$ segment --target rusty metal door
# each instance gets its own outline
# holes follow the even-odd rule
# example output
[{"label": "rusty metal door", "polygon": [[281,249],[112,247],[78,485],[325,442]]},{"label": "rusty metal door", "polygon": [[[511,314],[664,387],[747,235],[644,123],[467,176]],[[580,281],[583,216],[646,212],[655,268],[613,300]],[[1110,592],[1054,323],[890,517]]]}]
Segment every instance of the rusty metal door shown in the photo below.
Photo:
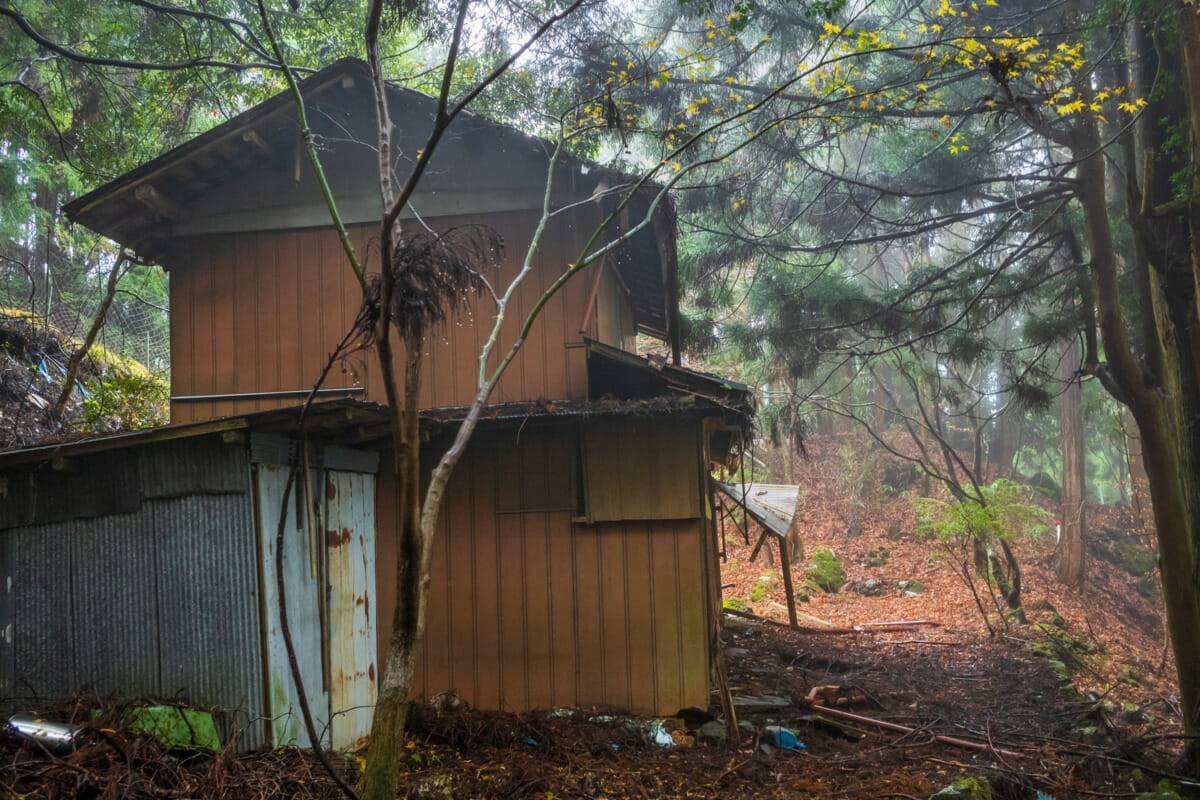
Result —
[{"label": "rusty metal door", "polygon": [[[316,538],[317,529],[309,524],[309,505],[302,476],[293,488],[285,512],[282,568],[287,606],[288,627],[314,726],[324,740],[329,720],[330,701],[324,667],[323,601],[324,577],[320,564],[323,543]],[[311,746],[301,714],[296,687],[282,633],[276,565],[276,538],[283,494],[289,472],[286,466],[261,463],[255,465],[256,518],[258,522],[263,627],[267,675],[266,702],[274,746]],[[310,485],[320,487],[320,472],[310,474]]]},{"label": "rusty metal door", "polygon": [[375,475],[327,470],[325,474],[325,499],[323,520],[327,577],[328,658],[330,679],[331,742],[334,749],[350,748],[369,733],[372,712],[376,698],[377,659],[374,617],[376,607],[375,578]]}]

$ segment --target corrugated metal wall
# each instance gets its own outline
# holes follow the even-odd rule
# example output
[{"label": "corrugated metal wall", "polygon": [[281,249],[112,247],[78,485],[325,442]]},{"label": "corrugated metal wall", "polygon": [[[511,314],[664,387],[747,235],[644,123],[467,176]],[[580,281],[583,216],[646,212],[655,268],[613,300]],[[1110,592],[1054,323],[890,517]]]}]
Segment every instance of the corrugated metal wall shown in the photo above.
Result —
[{"label": "corrugated metal wall", "polygon": [[[357,314],[360,292],[332,231],[294,231],[195,237],[180,244],[185,252],[171,272],[172,396],[209,395],[308,389]],[[592,267],[569,283],[548,306],[493,397],[493,402],[542,398],[563,399],[586,397],[586,367],[580,331],[597,267]],[[479,353],[493,314],[491,299],[480,299],[442,328],[430,333],[422,407],[467,405],[474,396]],[[539,250],[537,269],[518,290],[505,322],[508,342],[546,284],[574,259],[597,214],[589,206],[556,218]],[[428,221],[437,228],[486,221],[502,234],[508,246],[504,265],[492,279],[503,286],[517,273],[537,217],[531,212],[505,212],[478,218],[441,218]],[[173,403],[172,421],[191,421],[299,403],[298,398],[271,400]],[[331,388],[365,385],[368,393],[356,396],[383,402],[384,393],[369,353],[350,359],[347,372],[335,371],[326,385]],[[618,301],[606,296],[605,326],[598,332],[597,314],[591,318],[590,336],[602,334],[618,347],[630,340],[631,316],[610,308]],[[351,230],[357,253],[366,254],[370,270],[378,270],[378,248],[369,241],[377,230],[371,225]]]},{"label": "corrugated metal wall", "polygon": [[[426,635],[413,694],[419,698],[452,688],[478,707],[514,710],[571,706],[609,705],[646,713],[672,713],[685,706],[708,706],[709,688],[703,537],[700,519],[623,521],[591,525],[572,523],[572,510],[496,511],[513,507],[509,494],[516,491],[531,507],[553,508],[560,474],[573,474],[571,428],[477,435],[451,482],[439,524]],[[390,620],[395,601],[395,483],[381,472],[377,576],[381,620]],[[381,625],[380,654],[386,653],[388,631]],[[696,469],[677,477],[682,482],[698,480]]]},{"label": "corrugated metal wall", "polygon": [[[71,466],[89,476],[100,491],[135,492],[142,499],[134,511],[0,529],[0,566],[8,588],[0,625],[7,632],[0,644],[2,696],[10,709],[34,709],[65,694],[85,690],[186,698],[198,704],[228,709],[250,747],[263,742],[261,653],[255,545],[245,448],[226,445],[217,437],[148,445],[125,452],[138,469],[105,473],[84,456]],[[55,497],[63,508],[70,508],[69,484],[50,471],[33,476],[40,499]]]}]

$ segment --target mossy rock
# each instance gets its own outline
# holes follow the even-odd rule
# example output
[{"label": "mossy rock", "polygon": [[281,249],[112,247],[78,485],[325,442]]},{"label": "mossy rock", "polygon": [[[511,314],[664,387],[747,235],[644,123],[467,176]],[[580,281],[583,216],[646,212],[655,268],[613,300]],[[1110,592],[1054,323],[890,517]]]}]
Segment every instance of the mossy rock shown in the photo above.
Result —
[{"label": "mossy rock", "polygon": [[747,609],[747,605],[741,597],[731,597],[724,599],[723,604],[724,608],[743,611]]},{"label": "mossy rock", "polygon": [[1140,577],[1153,572],[1157,565],[1157,555],[1123,530],[1110,526],[1103,526],[1098,530],[1090,531],[1087,541],[1088,550],[1092,556],[1120,567],[1132,575]]},{"label": "mossy rock", "polygon": [[902,593],[911,593],[919,595],[926,591],[926,587],[924,583],[918,580],[912,579],[911,580],[905,579],[897,582],[897,586]]},{"label": "mossy rock", "polygon": [[1061,501],[1061,490],[1059,485],[1047,472],[1040,472],[1029,481],[1029,485],[1033,488],[1043,493],[1047,498],[1056,503]]},{"label": "mossy rock", "polygon": [[881,475],[880,484],[885,497],[899,494],[914,485],[920,478],[921,474],[916,464],[906,462],[890,462],[885,465]]},{"label": "mossy rock", "polygon": [[986,779],[962,778],[930,796],[929,800],[994,800],[989,784]]},{"label": "mossy rock", "polygon": [[1078,639],[1072,636],[1066,631],[1047,624],[1040,624],[1035,627],[1046,636],[1046,641],[1033,646],[1034,652],[1053,661],[1062,662],[1071,673],[1083,666],[1087,657],[1095,653],[1097,649],[1095,643],[1085,639]]},{"label": "mossy rock", "polygon": [[1042,598],[1033,603],[1031,607],[1034,611],[1047,611],[1053,613],[1058,613],[1056,608],[1048,599]]},{"label": "mossy rock", "polygon": [[884,547],[873,550],[868,550],[863,557],[863,563],[869,567],[881,567],[887,564],[890,553],[889,549]]},{"label": "mossy rock", "polygon": [[817,590],[835,594],[845,582],[845,571],[840,561],[830,548],[817,548],[813,554],[813,559],[804,584]]}]

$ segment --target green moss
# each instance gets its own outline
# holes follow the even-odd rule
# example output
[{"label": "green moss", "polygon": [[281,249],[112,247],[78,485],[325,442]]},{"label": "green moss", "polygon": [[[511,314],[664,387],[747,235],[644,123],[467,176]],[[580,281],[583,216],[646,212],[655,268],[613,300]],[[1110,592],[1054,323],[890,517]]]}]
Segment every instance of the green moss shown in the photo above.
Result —
[{"label": "green moss", "polygon": [[989,783],[984,779],[963,778],[930,796],[930,800],[993,800]]},{"label": "green moss", "polygon": [[841,588],[845,581],[845,571],[839,560],[830,548],[818,548],[814,551],[813,558],[805,583],[816,591],[835,593]]},{"label": "green moss", "polygon": [[864,564],[869,567],[881,567],[886,565],[890,553],[889,549],[884,546],[876,550],[870,550],[865,553],[863,557]]},{"label": "green moss", "polygon": [[1093,556],[1122,568],[1130,574],[1139,577],[1153,572],[1157,566],[1156,554],[1142,545],[1136,538],[1129,535],[1123,530],[1109,526],[1102,526],[1099,531],[1090,531],[1088,538],[1088,549]]},{"label": "green moss", "polygon": [[1154,791],[1142,793],[1137,796],[1137,800],[1183,800],[1183,797],[1169,780],[1163,779],[1159,783]]}]

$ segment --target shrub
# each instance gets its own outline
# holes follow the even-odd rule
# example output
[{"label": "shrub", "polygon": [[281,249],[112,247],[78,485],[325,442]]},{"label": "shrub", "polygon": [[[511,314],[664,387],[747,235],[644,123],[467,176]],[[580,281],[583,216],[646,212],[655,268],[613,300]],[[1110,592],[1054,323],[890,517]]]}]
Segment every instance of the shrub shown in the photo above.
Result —
[{"label": "shrub", "polygon": [[106,432],[150,427],[165,424],[169,421],[169,384],[164,378],[144,371],[113,369],[99,380],[86,383],[88,395],[84,405],[84,411],[79,427],[96,432]]}]

